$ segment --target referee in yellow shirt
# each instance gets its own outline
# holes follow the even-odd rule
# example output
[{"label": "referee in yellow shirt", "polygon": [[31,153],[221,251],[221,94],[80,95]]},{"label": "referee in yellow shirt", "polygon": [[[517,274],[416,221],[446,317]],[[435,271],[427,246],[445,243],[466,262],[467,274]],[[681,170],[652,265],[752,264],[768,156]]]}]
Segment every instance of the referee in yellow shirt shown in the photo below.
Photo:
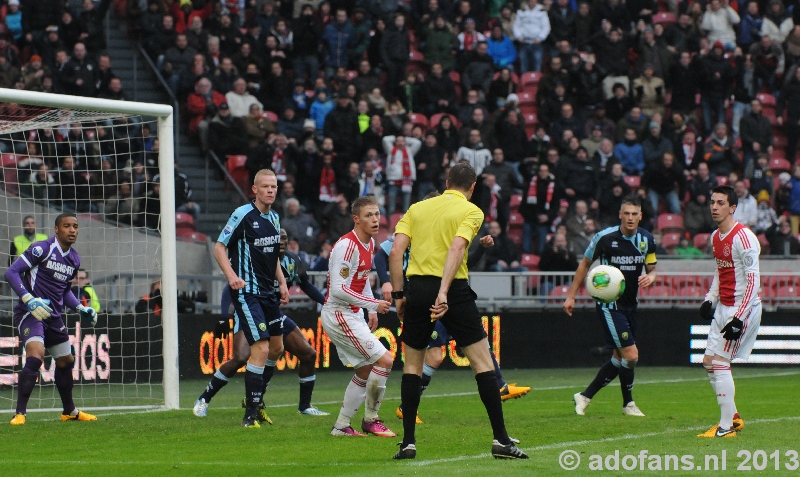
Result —
[{"label": "referee in yellow shirt", "polygon": [[[391,281],[398,317],[403,323],[402,340],[405,345],[405,361],[401,387],[404,435],[399,451],[394,455],[394,459],[412,459],[416,457],[415,436],[416,415],[420,400],[419,389],[425,353],[436,320],[440,318],[469,360],[474,372],[479,394],[489,416],[494,437],[491,454],[496,458],[527,459],[527,455],[512,444],[505,427],[502,406],[486,335],[481,323],[481,316],[475,303],[477,296],[469,286],[466,251],[483,223],[485,217],[480,209],[469,201],[475,187],[476,172],[468,163],[460,163],[451,168],[447,182],[447,189],[442,195],[412,205],[396,227],[394,240],[389,259]],[[408,280],[404,284],[403,273],[403,254],[412,244],[406,276]]]}]

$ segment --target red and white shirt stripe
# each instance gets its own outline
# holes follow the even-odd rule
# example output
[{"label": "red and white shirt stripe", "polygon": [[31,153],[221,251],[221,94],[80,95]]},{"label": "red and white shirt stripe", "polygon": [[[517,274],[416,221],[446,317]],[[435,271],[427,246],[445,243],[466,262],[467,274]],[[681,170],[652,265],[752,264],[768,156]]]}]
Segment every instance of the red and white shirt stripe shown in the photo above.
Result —
[{"label": "red and white shirt stripe", "polygon": [[374,242],[371,238],[367,244],[362,243],[353,230],[338,240],[331,251],[329,259],[328,284],[328,291],[325,306],[338,310],[348,310],[357,313],[361,307],[376,312],[379,301],[374,298],[369,283],[369,274],[372,268],[372,259],[374,252]]},{"label": "red and white shirt stripe", "polygon": [[713,253],[717,266],[716,273],[710,289],[705,299],[716,305],[717,301],[723,305],[733,307],[735,316],[742,319],[747,317],[752,306],[760,302],[760,275],[759,266],[760,244],[754,233],[748,227],[736,222],[730,231],[724,235],[717,229],[712,235],[712,243]]}]

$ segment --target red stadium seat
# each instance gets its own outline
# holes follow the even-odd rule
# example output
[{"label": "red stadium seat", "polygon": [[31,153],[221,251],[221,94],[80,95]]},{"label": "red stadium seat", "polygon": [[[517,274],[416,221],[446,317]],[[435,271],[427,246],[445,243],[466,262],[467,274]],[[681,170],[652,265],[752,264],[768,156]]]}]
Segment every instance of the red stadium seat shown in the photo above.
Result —
[{"label": "red stadium seat", "polygon": [[677,287],[673,288],[675,295],[683,298],[687,298],[686,300],[682,300],[678,303],[683,304],[687,304],[699,302],[698,298],[704,298],[708,289],[702,287],[698,285],[690,285],[683,287]]},{"label": "red stadium seat", "polygon": [[250,197],[252,197],[252,190],[249,176],[249,172],[245,168],[245,163],[247,159],[247,155],[228,155],[226,166],[228,171],[238,186]]},{"label": "red stadium seat", "polygon": [[428,118],[424,114],[416,113],[411,113],[407,115],[409,120],[412,124],[421,126],[427,130],[428,126]]},{"label": "red stadium seat", "polygon": [[670,233],[663,233],[662,246],[669,251],[670,251],[679,244],[682,234],[677,232]]},{"label": "red stadium seat", "polygon": [[524,117],[528,115],[533,115],[535,116],[538,110],[537,106],[535,105],[525,104],[527,105],[522,105],[519,107],[520,111],[523,116]]},{"label": "red stadium seat", "polygon": [[542,72],[526,72],[521,75],[519,85],[519,91],[521,92],[527,90],[527,85],[538,85],[542,77]]},{"label": "red stadium seat", "polygon": [[192,231],[196,231],[195,224],[195,220],[190,214],[182,212],[177,212],[175,216],[176,229],[187,229]]},{"label": "red stadium seat", "polygon": [[537,104],[535,95],[527,92],[522,92],[518,94],[519,100],[519,106],[529,105],[536,106]]},{"label": "red stadium seat", "polygon": [[641,184],[641,177],[639,176],[632,175],[628,175],[624,177],[625,184],[626,183],[631,189],[635,190],[639,188]]},{"label": "red stadium seat", "polygon": [[460,74],[456,71],[450,71],[449,74],[450,80],[459,85],[461,84],[461,79]]},{"label": "red stadium seat", "polygon": [[424,54],[416,50],[412,49],[409,54],[409,60],[406,67],[406,72],[414,71],[419,73],[425,71]]},{"label": "red stadium seat", "polygon": [[512,228],[521,228],[524,223],[524,219],[522,215],[516,212],[514,212],[509,215],[509,226]]},{"label": "red stadium seat", "polygon": [[203,243],[207,242],[207,237],[205,234],[186,229],[176,229],[176,235],[178,239]]},{"label": "red stadium seat", "polygon": [[357,77],[358,75],[358,71],[356,70],[347,70],[345,74],[346,79],[349,81]]},{"label": "red stadium seat", "polygon": [[514,243],[520,249],[522,245],[522,240],[523,232],[521,228],[510,228],[507,233],[507,235]]},{"label": "red stadium seat", "polygon": [[684,223],[682,215],[672,214],[660,214],[657,219],[657,224],[656,228],[663,232],[672,231],[682,231],[684,228]]},{"label": "red stadium seat", "polygon": [[716,179],[719,186],[723,186],[728,185],[729,182],[727,177],[725,176],[717,176]]},{"label": "red stadium seat", "polygon": [[[674,296],[673,288],[668,285],[651,285],[651,286],[639,289],[639,297],[648,297],[653,299],[649,301],[660,304],[672,303],[668,298]],[[659,300],[659,298],[667,298],[666,300]]]},{"label": "red stadium seat", "polygon": [[693,245],[701,251],[705,251],[708,246],[711,234],[707,233],[698,233],[693,240]]},{"label": "red stadium seat", "polygon": [[430,117],[429,126],[432,130],[436,128],[440,122],[442,117],[446,115],[450,117],[451,121],[456,128],[460,128],[460,124],[456,116],[452,114],[446,113],[437,113]]},{"label": "red stadium seat", "polygon": [[653,15],[652,20],[652,24],[661,24],[666,27],[676,22],[676,18],[675,14],[668,12],[660,12]]},{"label": "red stadium seat", "polygon": [[510,207],[512,211],[516,211],[521,203],[522,201],[522,195],[520,194],[514,194],[511,196],[510,203]]},{"label": "red stadium seat", "polygon": [[525,267],[530,271],[535,271],[539,269],[540,257],[536,255],[532,254],[522,254],[522,260],[521,265]]},{"label": "red stadium seat", "polygon": [[17,164],[21,156],[14,154],[2,154],[0,157],[0,177],[2,177],[2,182],[0,185],[7,193],[15,195],[19,194],[19,186]]},{"label": "red stadium seat", "polygon": [[773,305],[795,305],[800,303],[800,287],[792,286],[781,286],[776,291],[773,297]]},{"label": "red stadium seat", "polygon": [[773,95],[766,93],[761,93],[756,96],[758,100],[762,103],[763,107],[765,108],[769,107],[774,108],[776,107],[776,99]]},{"label": "red stadium seat", "polygon": [[769,166],[773,173],[777,175],[781,172],[790,172],[792,167],[791,163],[787,159],[778,157],[774,157],[769,161]]},{"label": "red stadium seat", "polygon": [[397,212],[392,214],[390,218],[389,229],[390,232],[393,233],[397,224],[402,218],[404,214],[405,213]]},{"label": "red stadium seat", "polygon": [[263,117],[268,119],[269,120],[274,124],[276,124],[277,123],[279,119],[278,115],[274,112],[270,111],[264,111],[263,113]]}]

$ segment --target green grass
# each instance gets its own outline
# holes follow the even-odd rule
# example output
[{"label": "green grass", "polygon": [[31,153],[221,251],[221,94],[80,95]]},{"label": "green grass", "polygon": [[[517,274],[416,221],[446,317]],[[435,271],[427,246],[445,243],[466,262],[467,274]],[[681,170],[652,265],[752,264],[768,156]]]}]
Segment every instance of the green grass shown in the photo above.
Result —
[{"label": "green grass", "polygon": [[[506,379],[535,387],[529,396],[503,404],[508,429],[532,458],[527,461],[496,461],[488,455],[491,439],[488,421],[475,389],[474,379],[468,371],[439,371],[423,398],[420,416],[426,423],[417,429],[418,452],[416,461],[391,461],[398,439],[364,438],[335,438],[328,435],[349,377],[347,373],[319,373],[313,402],[333,415],[325,418],[296,415],[297,386],[296,377],[284,371],[275,377],[268,393],[269,413],[275,424],[257,429],[241,429],[243,381],[239,376],[213,400],[208,417],[202,419],[192,416],[190,407],[207,382],[191,381],[181,382],[181,411],[136,413],[98,412],[98,423],[61,423],[56,413],[30,413],[25,427],[0,426],[0,475],[126,476],[130,475],[245,476],[277,474],[284,476],[346,475],[350,476],[399,475],[473,476],[500,475],[587,475],[591,455],[636,454],[645,449],[652,455],[693,455],[695,465],[704,465],[703,455],[727,453],[727,472],[734,472],[744,458],[736,455],[741,451],[780,451],[780,471],[775,471],[772,458],[761,475],[799,475],[786,469],[786,450],[800,451],[800,412],[796,404],[799,369],[735,368],[738,410],[746,420],[746,429],[735,439],[699,439],[694,436],[718,420],[718,407],[702,368],[638,368],[634,397],[647,418],[623,417],[619,387],[613,385],[599,392],[584,417],[575,416],[571,396],[593,379],[595,369],[543,370],[505,370]],[[399,399],[400,371],[393,372],[381,414],[390,428],[400,433],[402,424],[393,415]],[[626,471],[621,468],[617,471],[604,470],[601,475],[708,475],[707,470],[649,471]],[[566,450],[575,450],[582,460],[578,471],[562,471],[558,458]]]}]

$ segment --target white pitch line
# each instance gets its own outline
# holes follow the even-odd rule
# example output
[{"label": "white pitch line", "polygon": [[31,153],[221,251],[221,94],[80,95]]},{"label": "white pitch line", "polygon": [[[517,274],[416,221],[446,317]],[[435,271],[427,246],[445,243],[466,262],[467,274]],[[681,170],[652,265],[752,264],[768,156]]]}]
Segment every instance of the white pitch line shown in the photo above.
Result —
[{"label": "white pitch line", "polygon": [[[522,450],[529,452],[582,446],[592,444],[627,440],[652,437],[681,432],[691,432],[707,428],[694,426],[681,428],[669,429],[662,431],[637,434],[627,434],[619,436],[597,439],[554,443],[531,447],[523,448]],[[421,466],[434,464],[454,462],[489,457],[489,453],[484,453],[476,455],[462,456],[450,458],[435,459],[409,462],[409,466]],[[769,423],[796,420],[800,420],[800,416],[789,416],[788,417],[761,419],[752,419],[747,421],[747,424]]]}]

